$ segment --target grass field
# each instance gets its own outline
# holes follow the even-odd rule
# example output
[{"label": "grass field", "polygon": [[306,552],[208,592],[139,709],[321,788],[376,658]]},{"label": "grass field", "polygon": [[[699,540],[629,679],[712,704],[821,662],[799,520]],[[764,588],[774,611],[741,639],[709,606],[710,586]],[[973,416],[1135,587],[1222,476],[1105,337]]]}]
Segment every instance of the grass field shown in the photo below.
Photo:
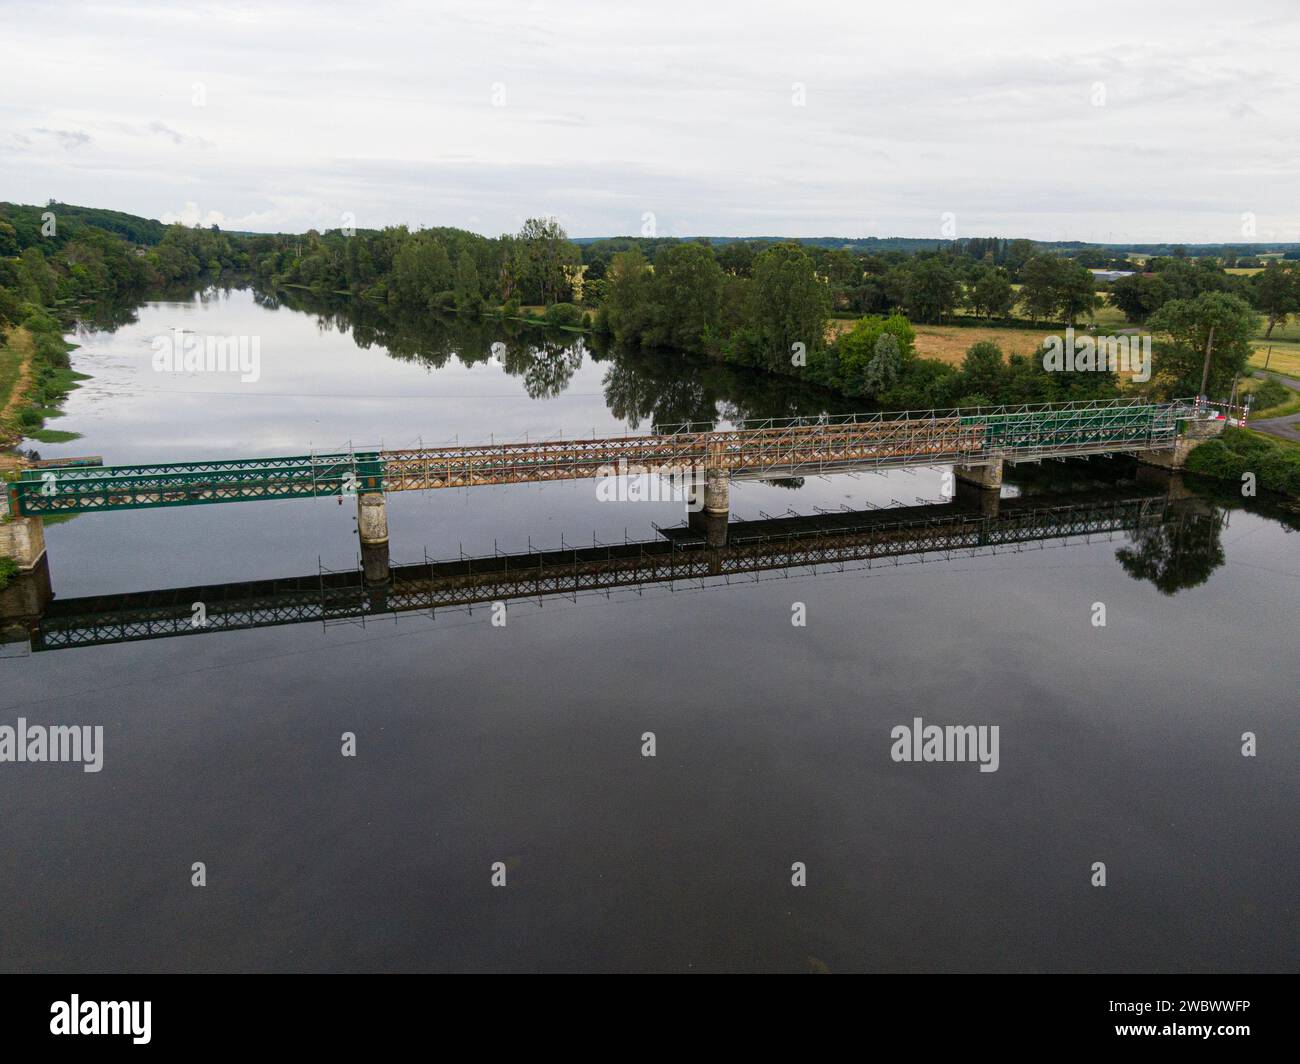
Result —
[{"label": "grass field", "polygon": [[1269,370],[1300,379],[1300,322],[1294,319],[1275,327],[1271,338],[1264,341],[1265,319],[1261,316],[1257,337],[1254,343],[1255,352],[1248,364],[1253,368],[1265,368],[1265,361]]}]

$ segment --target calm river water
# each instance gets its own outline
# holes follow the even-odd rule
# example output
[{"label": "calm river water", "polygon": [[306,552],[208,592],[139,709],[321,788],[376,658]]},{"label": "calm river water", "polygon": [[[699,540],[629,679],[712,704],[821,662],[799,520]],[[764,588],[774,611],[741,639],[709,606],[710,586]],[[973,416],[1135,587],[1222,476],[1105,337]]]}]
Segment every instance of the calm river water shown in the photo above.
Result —
[{"label": "calm river water", "polygon": [[[0,764],[0,969],[29,971],[384,970],[1294,970],[1300,960],[1300,721],[1297,711],[1300,541],[1284,519],[1199,497],[1200,532],[1152,559],[1124,532],[877,563],[511,604],[503,627],[488,606],[32,653],[11,644],[0,661],[0,723],[103,725],[103,771],[64,764]],[[80,335],[73,366],[91,375],[53,426],[83,434],[42,456],[97,454],[116,464],[637,430],[690,419],[817,413],[827,400],[722,369],[593,355],[567,340],[349,319],[219,291],[141,306],[134,321]],[[85,515],[47,527],[49,574],[57,599],[304,575],[356,567],[355,506],[320,498]],[[592,481],[391,495],[389,521],[393,562],[642,539],[684,518],[680,502],[601,502]],[[939,500],[944,469],[732,486],[732,520]],[[172,330],[260,339],[260,378],[155,372],[153,339]],[[894,762],[891,729],[923,722],[999,726],[999,765]],[[1041,472],[1006,495],[1059,491]],[[340,756],[343,732],[356,735],[356,757]],[[1242,756],[1243,732],[1256,735],[1257,756]],[[206,887],[191,885],[193,863],[206,865]]]}]

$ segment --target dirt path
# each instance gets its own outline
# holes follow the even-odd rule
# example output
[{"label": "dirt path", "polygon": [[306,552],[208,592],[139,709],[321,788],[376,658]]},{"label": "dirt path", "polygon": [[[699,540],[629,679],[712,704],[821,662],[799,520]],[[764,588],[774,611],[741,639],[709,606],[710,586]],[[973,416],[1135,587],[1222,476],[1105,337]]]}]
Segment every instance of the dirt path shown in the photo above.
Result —
[{"label": "dirt path", "polygon": [[[4,425],[26,402],[28,390],[32,382],[32,365],[34,346],[31,335],[24,329],[15,328],[6,338],[7,345],[20,351],[21,357],[18,375],[7,400],[0,412],[0,426]],[[21,432],[0,428],[0,461],[0,470],[20,468],[26,464],[24,460],[7,452],[21,438]]]}]

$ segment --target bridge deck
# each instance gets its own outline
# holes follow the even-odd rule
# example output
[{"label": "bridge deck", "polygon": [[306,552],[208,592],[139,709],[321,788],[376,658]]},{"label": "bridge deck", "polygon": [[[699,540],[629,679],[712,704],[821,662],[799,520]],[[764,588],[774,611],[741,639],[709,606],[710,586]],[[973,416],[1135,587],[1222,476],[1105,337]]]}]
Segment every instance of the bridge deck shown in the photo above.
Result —
[{"label": "bridge deck", "polygon": [[676,432],[596,438],[149,465],[29,469],[8,489],[12,511],[31,516],[252,500],[536,482],[644,472],[664,473],[715,468],[737,477],[780,476],[911,465],[984,464],[994,461],[1163,449],[1173,446],[1179,420],[1192,412],[1185,404],[1114,400],[1101,402],[984,410],[932,411],[856,415],[845,418],[746,423],[731,430],[711,431],[688,425]]}]

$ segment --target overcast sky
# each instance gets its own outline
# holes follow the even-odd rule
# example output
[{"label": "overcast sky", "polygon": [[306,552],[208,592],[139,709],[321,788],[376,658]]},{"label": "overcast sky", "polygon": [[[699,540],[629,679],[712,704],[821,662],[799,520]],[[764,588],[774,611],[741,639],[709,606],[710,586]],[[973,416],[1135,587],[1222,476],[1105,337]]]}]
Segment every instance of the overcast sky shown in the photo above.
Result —
[{"label": "overcast sky", "polygon": [[6,3],[0,5],[0,199],[41,204],[50,198],[238,229],[289,231],[340,226],[453,225],[496,236],[532,215],[557,215],[571,236],[637,234],[652,222],[660,235],[940,236],[948,212],[957,234],[1107,241],[1244,242],[1252,215],[1256,239],[1300,241],[1300,10],[1297,0],[1157,3],[853,2],[642,2],[278,3]]}]

